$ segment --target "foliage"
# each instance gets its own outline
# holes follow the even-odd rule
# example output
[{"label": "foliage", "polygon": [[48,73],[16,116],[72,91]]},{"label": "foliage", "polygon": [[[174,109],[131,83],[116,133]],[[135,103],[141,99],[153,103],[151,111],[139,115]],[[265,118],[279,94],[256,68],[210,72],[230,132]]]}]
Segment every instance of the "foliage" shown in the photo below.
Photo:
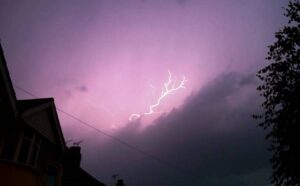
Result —
[{"label": "foliage", "polygon": [[259,115],[255,115],[254,118],[259,119],[261,123],[258,125],[266,129],[270,129],[267,137],[271,142],[271,151],[273,152],[273,156],[271,160],[273,168],[272,181],[276,186],[283,185],[300,185],[300,100],[300,23],[300,2],[293,0],[289,2],[285,15],[288,19],[288,24],[275,33],[276,40],[274,44],[270,46],[267,58],[266,59],[271,63],[256,73],[258,77],[263,83],[257,88],[262,96],[264,97],[264,101],[262,104],[263,112]]}]

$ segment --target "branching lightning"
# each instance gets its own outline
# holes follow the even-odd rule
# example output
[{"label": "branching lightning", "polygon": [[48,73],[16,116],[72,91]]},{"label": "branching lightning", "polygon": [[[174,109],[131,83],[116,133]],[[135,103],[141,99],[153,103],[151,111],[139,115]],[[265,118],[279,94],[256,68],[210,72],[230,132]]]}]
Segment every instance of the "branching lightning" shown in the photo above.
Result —
[{"label": "branching lightning", "polygon": [[160,105],[161,101],[169,95],[180,89],[184,89],[185,87],[186,79],[184,75],[180,83],[177,83],[175,78],[173,81],[171,72],[168,69],[168,74],[169,74],[167,82],[165,82],[160,96],[159,96],[157,100],[154,104],[150,105],[148,111],[144,113],[140,114],[131,114],[129,118],[130,121],[137,119],[144,115],[150,115],[156,112],[153,110]]}]

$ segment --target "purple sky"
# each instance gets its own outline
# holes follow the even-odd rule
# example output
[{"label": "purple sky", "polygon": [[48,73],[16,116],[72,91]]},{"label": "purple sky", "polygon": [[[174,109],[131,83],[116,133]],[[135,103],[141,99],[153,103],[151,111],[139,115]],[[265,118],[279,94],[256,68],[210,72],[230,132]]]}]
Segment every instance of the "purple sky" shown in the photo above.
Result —
[{"label": "purple sky", "polygon": [[[153,162],[145,157],[129,150],[60,113],[60,120],[66,139],[83,140],[83,166],[101,180],[109,185],[112,181],[110,176],[117,172],[127,181],[128,185],[139,186],[146,180],[149,185],[268,185],[267,177],[269,173],[268,156],[262,134],[260,129],[255,128],[255,123],[250,116],[257,111],[260,101],[255,90],[257,83],[255,72],[264,65],[267,48],[274,40],[274,34],[285,22],[282,8],[287,2],[278,0],[156,0],[68,0],[62,1],[14,0],[0,0],[0,37],[4,50],[13,83],[40,97],[54,97],[57,107],[106,132],[114,135],[166,160],[196,175],[191,178]],[[168,69],[178,83],[184,75],[187,79],[185,89],[181,89],[162,100],[161,105],[155,108],[156,113],[132,122],[127,121],[130,114],[147,112],[150,105],[156,102],[168,77]],[[22,99],[33,98],[16,88],[17,98]],[[220,158],[216,154],[224,152],[224,157]],[[200,181],[193,177],[200,177]]]}]

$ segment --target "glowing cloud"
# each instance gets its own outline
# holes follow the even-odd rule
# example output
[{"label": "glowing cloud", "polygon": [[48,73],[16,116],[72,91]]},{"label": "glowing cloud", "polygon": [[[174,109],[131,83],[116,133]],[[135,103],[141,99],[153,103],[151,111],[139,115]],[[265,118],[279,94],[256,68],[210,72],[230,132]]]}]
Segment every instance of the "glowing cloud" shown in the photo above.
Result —
[{"label": "glowing cloud", "polygon": [[184,89],[186,87],[184,86],[187,80],[186,79],[184,75],[183,77],[179,84],[176,83],[176,79],[174,79],[173,81],[171,72],[168,69],[168,75],[169,73],[168,80],[168,81],[164,83],[164,85],[161,94],[158,98],[157,101],[153,104],[149,106],[149,111],[141,114],[137,114],[135,113],[130,115],[129,117],[129,121],[132,121],[139,118],[144,115],[150,115],[154,113],[154,109],[160,105],[161,101],[169,95],[174,93],[176,91],[180,89]]}]

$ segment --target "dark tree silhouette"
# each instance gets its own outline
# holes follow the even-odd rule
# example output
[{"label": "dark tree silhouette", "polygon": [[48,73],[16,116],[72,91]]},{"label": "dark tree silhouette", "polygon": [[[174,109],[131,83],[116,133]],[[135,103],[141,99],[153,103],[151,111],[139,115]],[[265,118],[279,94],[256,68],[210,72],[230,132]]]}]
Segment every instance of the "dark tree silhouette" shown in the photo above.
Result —
[{"label": "dark tree silhouette", "polygon": [[256,73],[262,83],[258,88],[260,95],[265,98],[263,104],[262,102],[263,112],[259,115],[255,115],[254,118],[259,119],[261,123],[258,125],[266,129],[270,129],[267,137],[271,142],[271,150],[273,154],[271,161],[273,167],[272,182],[277,186],[281,185],[296,186],[300,186],[300,100],[300,24],[299,26],[300,20],[300,4],[299,0],[291,0],[285,10],[286,11],[284,15],[288,18],[288,23],[282,29],[275,33],[276,40],[274,44],[270,46],[267,58],[266,59],[271,63]]}]

